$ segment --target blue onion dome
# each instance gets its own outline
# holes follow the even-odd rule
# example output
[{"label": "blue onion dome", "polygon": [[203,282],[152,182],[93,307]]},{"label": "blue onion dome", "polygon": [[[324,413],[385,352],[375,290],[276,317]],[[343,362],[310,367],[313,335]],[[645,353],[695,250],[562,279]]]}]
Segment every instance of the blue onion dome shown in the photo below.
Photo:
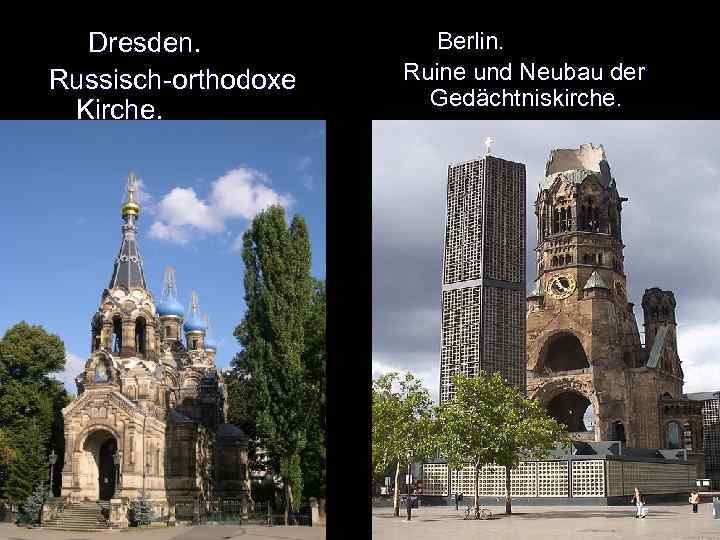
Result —
[{"label": "blue onion dome", "polygon": [[205,341],[204,342],[204,348],[207,350],[217,351],[217,344],[215,340],[211,337],[206,337]]},{"label": "blue onion dome", "polygon": [[167,267],[165,271],[164,281],[164,285],[160,301],[156,306],[157,311],[160,316],[176,316],[182,318],[185,311],[183,306],[178,300],[177,288],[175,282],[175,272],[173,267]]},{"label": "blue onion dome", "polygon": [[204,321],[195,313],[191,313],[185,321],[183,326],[184,332],[195,332],[200,331],[205,332],[206,329]]},{"label": "blue onion dome", "polygon": [[156,305],[157,311],[160,316],[176,316],[182,318],[184,315],[184,307],[176,298],[172,297],[168,297]]},{"label": "blue onion dome", "polygon": [[217,343],[213,337],[212,328],[210,322],[209,315],[205,313],[204,320],[206,328],[206,333],[204,341],[204,348],[207,350],[217,351]]},{"label": "blue onion dome", "polygon": [[191,297],[191,305],[183,327],[185,332],[205,332],[207,328],[205,322],[199,313],[197,292],[193,291]]}]

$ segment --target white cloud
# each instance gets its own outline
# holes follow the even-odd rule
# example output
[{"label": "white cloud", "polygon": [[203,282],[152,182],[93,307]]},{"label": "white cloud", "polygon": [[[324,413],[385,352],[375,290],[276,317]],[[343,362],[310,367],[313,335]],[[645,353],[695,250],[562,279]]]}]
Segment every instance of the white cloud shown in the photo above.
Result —
[{"label": "white cloud", "polygon": [[173,225],[168,225],[160,221],[156,221],[151,226],[148,233],[150,238],[170,241],[182,245],[186,244],[188,241],[188,231],[182,227]]},{"label": "white cloud", "polygon": [[137,189],[135,195],[136,199],[141,206],[143,211],[151,216],[157,212],[157,206],[155,201],[151,194],[147,191],[143,180],[138,178],[137,181]]},{"label": "white cloud", "polygon": [[260,211],[272,205],[280,205],[287,207],[291,205],[294,199],[288,194],[282,195],[277,193],[264,184],[269,181],[267,176],[259,171],[245,167],[239,167],[228,172],[213,183],[210,199],[213,211],[222,218],[234,218],[239,217],[247,219],[251,219]]},{"label": "white cloud", "polygon": [[241,252],[241,251],[243,247],[243,237],[244,233],[239,233],[241,234],[238,234],[233,243],[231,247],[231,251],[234,252]]},{"label": "white cloud", "polygon": [[71,393],[77,394],[77,389],[74,378],[84,369],[86,360],[70,352],[66,352],[66,359],[64,371],[54,374],[53,378],[62,382],[66,390]]},{"label": "white cloud", "polygon": [[224,229],[224,225],[210,205],[199,199],[193,188],[185,188],[175,187],[158,203],[158,219],[174,227],[191,226],[205,232],[219,232]]},{"label": "white cloud", "polygon": [[374,354],[372,358],[372,378],[375,379],[382,375],[391,372],[397,372],[403,374],[409,371],[417,378],[421,380],[430,393],[431,397],[436,404],[438,401],[439,365],[426,362],[422,362],[421,364],[428,367],[418,369],[416,365],[412,370],[402,366],[407,364],[407,361],[395,361],[381,355]]},{"label": "white cloud", "polygon": [[212,234],[220,233],[226,230],[226,221],[234,219],[250,220],[259,212],[272,205],[280,205],[288,208],[294,201],[291,195],[278,193],[268,186],[269,180],[266,174],[254,169],[242,166],[231,170],[213,182],[209,196],[205,199],[200,198],[192,187],[175,187],[157,203],[157,218],[150,228],[149,237],[164,240],[186,245],[194,232]]},{"label": "white cloud", "polygon": [[296,167],[298,171],[304,171],[308,169],[311,165],[312,163],[312,159],[308,156],[302,156],[298,161]]},{"label": "white cloud", "polygon": [[311,170],[312,160],[309,156],[303,156],[298,159],[296,166],[296,170],[302,174],[303,185],[307,191],[311,191],[313,187],[314,183],[314,175]]},{"label": "white cloud", "polygon": [[718,351],[717,344],[720,339],[720,321],[714,321],[691,325],[681,325],[678,329],[678,353],[683,362],[682,366],[684,374],[684,392],[703,392],[720,390],[720,371],[717,367],[718,359]]},{"label": "white cloud", "polygon": [[306,190],[310,191],[313,187],[314,182],[314,178],[312,174],[306,173],[304,174],[303,175],[303,184]]}]

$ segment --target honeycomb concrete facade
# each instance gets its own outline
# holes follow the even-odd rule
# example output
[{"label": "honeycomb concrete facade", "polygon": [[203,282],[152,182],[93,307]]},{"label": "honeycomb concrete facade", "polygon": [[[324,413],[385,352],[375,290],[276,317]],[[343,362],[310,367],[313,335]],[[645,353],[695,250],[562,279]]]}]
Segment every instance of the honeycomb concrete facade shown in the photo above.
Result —
[{"label": "honeycomb concrete facade", "polygon": [[443,273],[440,380],[440,403],[453,398],[452,377],[458,374],[474,376],[481,370],[501,373],[507,381],[525,391],[524,309],[525,293],[525,165],[487,155],[482,158],[448,166],[447,199]]},{"label": "honeycomb concrete facade", "polygon": [[[617,440],[630,447],[686,449],[692,454],[701,453],[703,443],[702,404],[683,397],[683,373],[677,349],[675,301],[673,292],[654,287],[646,290],[642,300],[645,340],[642,344],[632,304],[628,301],[622,237],[622,205],[627,200],[619,195],[603,147],[589,144],[576,149],[553,150],[534,205],[537,218],[536,287],[527,300],[527,393],[541,402],[555,418],[567,425],[575,440],[602,441]],[[584,419],[587,407],[592,407],[592,423]]]}]

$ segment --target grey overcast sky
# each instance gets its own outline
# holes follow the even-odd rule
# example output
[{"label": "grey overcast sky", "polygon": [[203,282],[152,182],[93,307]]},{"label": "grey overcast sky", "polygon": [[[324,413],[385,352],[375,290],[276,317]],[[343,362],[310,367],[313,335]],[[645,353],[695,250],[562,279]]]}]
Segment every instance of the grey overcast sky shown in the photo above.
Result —
[{"label": "grey overcast sky", "polygon": [[708,121],[377,121],[373,123],[373,377],[390,370],[409,370],[424,379],[434,398],[438,399],[441,280],[447,164],[483,155],[485,137],[494,136],[493,155],[527,165],[528,290],[534,286],[533,249],[536,244],[536,225],[533,204],[548,155],[553,148],[575,148],[590,142],[603,145],[620,194],[629,198],[623,209],[623,232],[629,299],[636,304],[635,313],[642,332],[640,300],[645,289],[655,286],[674,291],[677,302],[679,352],[685,374],[685,392],[720,390],[720,154],[720,122]]}]

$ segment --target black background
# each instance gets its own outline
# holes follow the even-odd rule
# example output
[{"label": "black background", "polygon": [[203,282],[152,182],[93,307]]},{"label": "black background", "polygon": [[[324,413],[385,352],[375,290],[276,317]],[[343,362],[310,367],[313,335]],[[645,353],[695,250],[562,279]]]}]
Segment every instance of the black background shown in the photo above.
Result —
[{"label": "black background", "polygon": [[[298,90],[289,94],[226,92],[214,94],[175,95],[167,90],[155,95],[91,93],[107,102],[130,100],[155,104],[164,120],[184,119],[326,119],[327,169],[328,416],[328,534],[330,538],[370,535],[369,394],[371,371],[371,123],[372,119],[431,118],[477,119],[492,118],[717,119],[720,106],[714,71],[718,48],[714,41],[715,32],[692,27],[679,34],[677,28],[660,30],[649,23],[624,27],[578,24],[552,26],[537,24],[534,30],[522,29],[506,32],[479,24],[466,29],[441,27],[439,30],[500,32],[504,51],[492,53],[435,51],[437,31],[408,27],[354,29],[347,26],[275,32],[271,26],[246,24],[229,29],[195,30],[190,27],[165,29],[168,33],[192,35],[198,55],[161,56],[157,55],[88,54],[88,29],[5,28],[0,37],[2,56],[0,115],[2,119],[75,119],[77,94],[49,93],[49,67],[61,67],[69,71],[140,70],[150,65],[157,71],[192,71],[206,66],[218,72],[239,72],[247,67],[262,72],[295,72]],[[403,60],[424,63],[451,60],[455,63],[500,63],[507,60],[606,65],[618,62],[648,65],[645,81],[618,83],[615,88],[621,106],[605,110],[530,110],[438,109],[430,107],[426,90],[446,83],[410,83],[402,81]],[[107,33],[155,33],[163,28],[113,30],[92,26]],[[0,163],[0,184],[12,184],[13,179],[3,176]]]}]

